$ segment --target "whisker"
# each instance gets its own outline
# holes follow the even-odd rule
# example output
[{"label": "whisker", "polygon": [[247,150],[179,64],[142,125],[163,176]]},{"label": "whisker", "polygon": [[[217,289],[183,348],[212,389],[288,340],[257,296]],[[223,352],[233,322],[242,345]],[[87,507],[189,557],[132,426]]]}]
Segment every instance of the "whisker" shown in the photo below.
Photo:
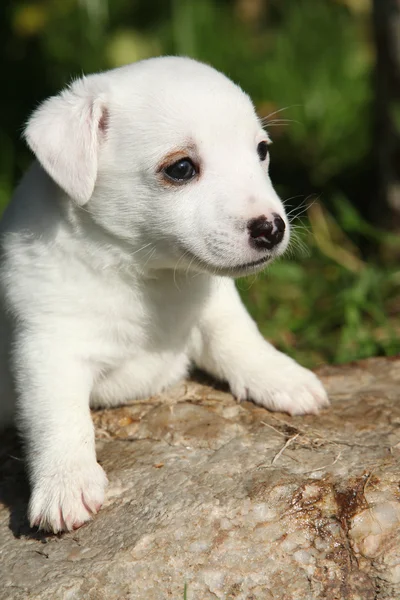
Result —
[{"label": "whisker", "polygon": [[295,120],[291,119],[273,119],[267,122],[270,123],[287,123],[296,122]]},{"label": "whisker", "polygon": [[292,224],[291,222],[291,230],[297,233],[302,232],[309,232],[310,230],[310,228],[308,224],[302,221],[298,224],[296,223]]},{"label": "whisker", "polygon": [[147,243],[149,244],[146,244],[140,248],[136,250],[132,253],[131,252],[130,256],[133,256],[139,252],[143,250],[149,246],[151,245],[151,243]]},{"label": "whisker", "polygon": [[262,123],[263,127],[269,128],[275,126],[286,126],[292,123],[299,124],[299,125],[303,124],[299,121],[295,120],[274,120],[272,121],[266,121]]},{"label": "whisker", "polygon": [[179,263],[183,260],[188,253],[188,251],[185,251],[179,258],[176,263],[174,268],[173,275],[173,279],[175,287],[179,290],[177,291],[181,291],[181,290],[177,283],[176,278],[176,274]]},{"label": "whisker", "polygon": [[[308,200],[313,196],[309,195],[299,206],[294,207],[291,211],[289,211],[286,215],[289,220],[290,221],[294,219],[295,218],[299,218],[302,214],[306,213],[308,209],[316,203],[319,199],[319,197],[314,197],[312,201],[308,203]],[[296,212],[296,211],[300,211],[301,212]]]},{"label": "whisker", "polygon": [[146,267],[148,263],[154,255],[156,251],[156,247],[154,247],[146,254],[147,258],[141,269],[141,274],[144,275],[145,273],[145,267]]},{"label": "whisker", "polygon": [[288,249],[290,255],[293,256],[299,255],[303,257],[310,255],[310,249],[304,241],[295,233],[291,238]]},{"label": "whisker", "polygon": [[304,194],[300,194],[300,195],[293,196],[282,200],[282,202],[284,205],[291,200],[299,198],[304,198]]},{"label": "whisker", "polygon": [[294,104],[296,105],[292,105],[285,107],[284,107],[273,112],[268,114],[267,116],[261,118],[261,122],[264,123],[266,120],[275,115],[291,108],[303,106],[300,104]]},{"label": "whisker", "polygon": [[263,125],[263,129],[265,130],[269,129],[268,130],[273,127],[282,127],[287,126],[290,124],[288,123],[267,123]]},{"label": "whisker", "polygon": [[190,268],[195,259],[195,256],[193,256],[185,272],[186,278],[188,278]]}]

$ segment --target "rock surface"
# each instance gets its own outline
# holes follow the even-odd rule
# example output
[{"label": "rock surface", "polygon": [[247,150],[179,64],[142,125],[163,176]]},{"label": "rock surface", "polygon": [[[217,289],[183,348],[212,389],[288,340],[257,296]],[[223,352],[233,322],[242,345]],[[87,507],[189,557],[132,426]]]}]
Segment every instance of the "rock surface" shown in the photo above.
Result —
[{"label": "rock surface", "polygon": [[269,412],[250,403],[237,404],[230,394],[198,382],[186,382],[163,396],[118,409],[93,413],[97,434],[98,456],[110,480],[105,506],[93,522],[73,534],[46,536],[29,529],[24,516],[28,493],[19,452],[12,434],[7,434],[0,447],[0,599],[83,600],[216,600],[373,600],[400,599],[400,359],[373,359],[341,367],[325,367],[319,371],[332,399],[332,408],[317,416],[295,417]]}]

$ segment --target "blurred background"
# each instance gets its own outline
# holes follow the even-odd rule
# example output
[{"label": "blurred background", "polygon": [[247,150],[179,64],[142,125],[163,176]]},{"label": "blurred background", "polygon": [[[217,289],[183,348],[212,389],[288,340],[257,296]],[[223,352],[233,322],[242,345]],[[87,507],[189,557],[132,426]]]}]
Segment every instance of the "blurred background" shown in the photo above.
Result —
[{"label": "blurred background", "polygon": [[0,212],[5,208],[14,187],[32,158],[20,138],[24,122],[37,103],[66,85],[74,76],[110,68],[159,54],[180,54],[198,58],[225,72],[251,95],[274,143],[271,149],[271,175],[291,217],[294,233],[291,251],[265,273],[238,281],[239,290],[267,338],[309,367],[326,362],[342,362],[375,355],[390,355],[400,352],[400,8],[398,0],[252,0],[0,0],[0,51],[3,83],[0,98]]}]

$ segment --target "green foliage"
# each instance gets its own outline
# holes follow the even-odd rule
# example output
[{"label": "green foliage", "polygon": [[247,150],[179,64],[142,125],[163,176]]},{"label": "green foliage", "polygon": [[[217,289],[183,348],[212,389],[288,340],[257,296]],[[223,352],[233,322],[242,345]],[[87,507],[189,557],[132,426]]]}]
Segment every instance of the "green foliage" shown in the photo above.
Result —
[{"label": "green foliage", "polygon": [[[289,107],[289,111],[277,115],[294,121],[296,126],[289,127],[285,134],[285,142],[294,156],[308,169],[311,182],[315,185],[325,184],[333,175],[365,158],[370,140],[368,123],[371,92],[369,79],[371,66],[371,53],[367,44],[363,42],[364,31],[360,22],[350,17],[347,9],[334,2],[317,2],[310,0],[275,2],[275,17],[263,27],[246,27],[234,17],[229,4],[205,0],[194,0],[183,2],[175,0],[169,50],[197,57],[216,66],[236,80],[247,90],[260,106],[267,100],[270,106]],[[218,35],[214,33],[218,22]]]},{"label": "green foliage", "polygon": [[[309,249],[310,256],[295,256],[290,259],[285,258],[271,266],[269,270],[251,281],[242,279],[238,285],[242,296],[260,326],[262,333],[283,350],[307,366],[314,366],[326,362],[339,363],[379,355],[392,355],[400,352],[400,270],[398,266],[398,257],[400,253],[400,238],[375,229],[365,222],[350,205],[341,198],[342,210],[348,226],[351,214],[351,229],[357,233],[367,231],[373,241],[379,240],[382,249],[391,253],[390,259],[371,259],[366,263],[353,254],[353,245],[347,240],[348,249],[343,255],[343,239],[340,246],[334,239],[328,255],[317,244],[319,223],[315,222],[300,235],[295,233]],[[338,229],[328,233],[333,239],[336,232],[343,230]]]},{"label": "green foliage", "polygon": [[[241,84],[252,97],[274,141],[271,167],[273,180],[283,198],[292,197],[293,208],[311,194],[319,196],[319,203],[309,209],[310,229],[294,229],[299,241],[310,249],[308,257],[299,253],[276,264],[265,274],[239,282],[242,293],[262,332],[280,347],[310,366],[326,361],[339,362],[372,355],[399,353],[399,272],[396,266],[400,253],[397,237],[381,231],[360,216],[360,209],[376,200],[371,178],[372,80],[373,56],[368,12],[352,13],[350,0],[273,0],[248,3],[238,0],[45,0],[2,0],[0,11],[0,47],[7,90],[2,96],[0,139],[0,211],[5,207],[13,188],[31,159],[20,137],[24,121],[37,103],[83,72],[99,71],[153,55],[172,53],[192,56],[210,63]],[[395,124],[400,123],[398,105],[391,107]],[[255,14],[245,14],[244,6],[256,7]],[[368,6],[367,0],[358,0],[355,4]]]}]

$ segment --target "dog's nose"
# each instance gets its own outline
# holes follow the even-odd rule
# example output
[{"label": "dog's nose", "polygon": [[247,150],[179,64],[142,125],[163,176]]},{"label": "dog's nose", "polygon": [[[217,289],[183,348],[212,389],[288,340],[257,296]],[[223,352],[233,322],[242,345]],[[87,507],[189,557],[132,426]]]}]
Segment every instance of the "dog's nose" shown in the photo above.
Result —
[{"label": "dog's nose", "polygon": [[261,250],[267,249],[270,250],[281,242],[284,236],[285,227],[285,223],[281,217],[277,214],[273,212],[273,222],[269,221],[264,215],[258,217],[250,220],[247,225],[250,238],[250,244],[255,248]]}]

